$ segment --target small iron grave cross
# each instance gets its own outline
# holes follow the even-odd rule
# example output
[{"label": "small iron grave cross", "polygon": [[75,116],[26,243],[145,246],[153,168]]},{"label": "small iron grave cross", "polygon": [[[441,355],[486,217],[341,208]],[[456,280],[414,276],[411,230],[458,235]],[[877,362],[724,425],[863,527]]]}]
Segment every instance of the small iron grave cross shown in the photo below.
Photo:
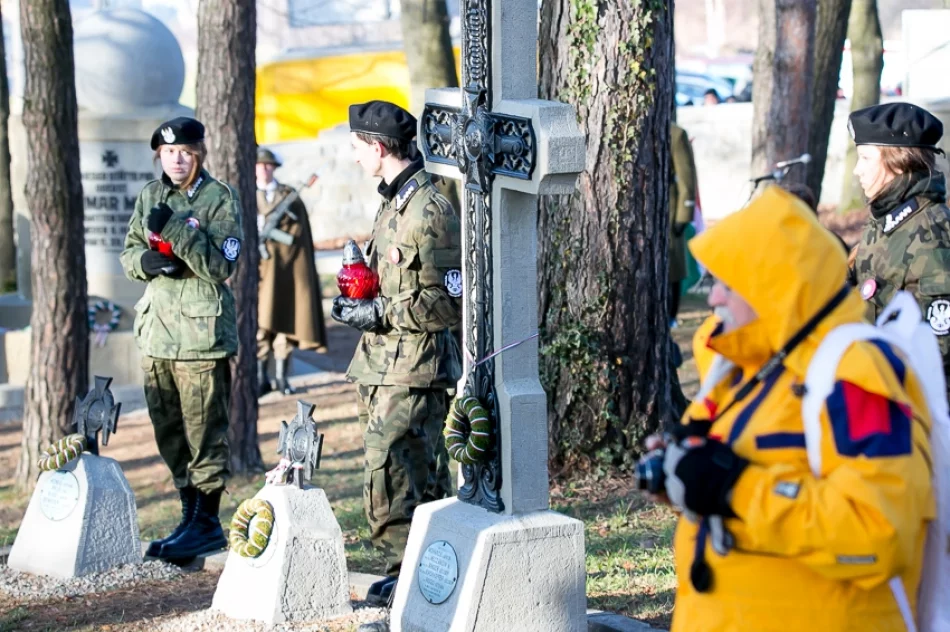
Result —
[{"label": "small iron grave cross", "polygon": [[[480,399],[493,419],[495,450],[488,463],[462,466],[463,482],[458,498],[496,512],[521,513],[548,508],[546,398],[538,378],[537,314],[536,223],[538,194],[573,194],[577,176],[585,166],[585,142],[571,105],[537,99],[538,0],[461,0],[462,48],[462,88],[427,90],[425,107],[419,121],[418,142],[430,172],[462,179],[463,279],[464,391]],[[506,345],[526,341],[486,362],[475,364]]]},{"label": "small iron grave cross", "polygon": [[289,424],[285,421],[281,422],[278,444],[278,451],[289,464],[292,474],[293,481],[298,487],[303,488],[305,481],[309,482],[320,463],[324,435],[317,433],[316,422],[311,418],[316,406],[299,400],[297,406],[297,414]]},{"label": "small iron grave cross", "polygon": [[109,387],[113,378],[96,376],[94,382],[94,388],[88,392],[83,399],[76,398],[74,417],[74,423],[78,432],[87,438],[87,452],[98,456],[98,435],[101,430],[103,434],[102,445],[108,445],[109,436],[117,431],[117,422],[121,406],[115,402],[113,395]]}]

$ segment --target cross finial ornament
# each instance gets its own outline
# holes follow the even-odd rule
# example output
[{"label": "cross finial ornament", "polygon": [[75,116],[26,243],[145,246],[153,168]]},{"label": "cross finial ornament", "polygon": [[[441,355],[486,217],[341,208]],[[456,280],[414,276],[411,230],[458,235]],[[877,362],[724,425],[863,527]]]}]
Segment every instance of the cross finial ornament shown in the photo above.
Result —
[{"label": "cross finial ornament", "polygon": [[98,456],[98,437],[100,430],[103,434],[102,445],[108,445],[110,434],[114,434],[117,429],[117,422],[121,406],[115,402],[113,395],[109,387],[113,378],[96,376],[94,382],[94,388],[88,392],[83,399],[76,398],[74,417],[74,423],[78,432],[87,438],[87,451]]},{"label": "cross finial ornament", "polygon": [[[427,90],[425,108],[419,119],[418,142],[429,172],[462,180],[463,265],[462,270],[464,372],[460,392],[477,398],[493,420],[493,447],[487,462],[461,466],[464,482],[457,497],[495,512],[521,513],[548,508],[546,398],[538,379],[536,232],[537,196],[541,194],[571,194],[585,163],[585,142],[571,105],[537,99],[537,4],[535,0],[461,0],[462,40],[462,88]],[[494,358],[479,362],[500,351]]]},{"label": "cross finial ornament", "polygon": [[316,424],[312,418],[312,414],[315,409],[315,405],[297,400],[297,414],[291,422],[282,421],[278,442],[278,452],[288,463],[291,470],[293,483],[300,488],[304,488],[304,483],[310,481],[314,473],[319,467],[323,442],[323,435],[317,432]]}]

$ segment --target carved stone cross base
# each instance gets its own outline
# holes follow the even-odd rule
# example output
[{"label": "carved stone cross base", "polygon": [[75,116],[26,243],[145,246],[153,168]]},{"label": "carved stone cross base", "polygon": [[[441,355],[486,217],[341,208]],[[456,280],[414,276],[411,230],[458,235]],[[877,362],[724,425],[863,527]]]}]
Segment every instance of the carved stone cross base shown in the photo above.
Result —
[{"label": "carved stone cross base", "polygon": [[539,511],[514,516],[493,513],[456,499],[447,499],[422,505],[416,509],[396,593],[390,626],[393,632],[581,632],[587,631],[585,584],[584,526],[582,522],[551,511]]},{"label": "carved stone cross base", "polygon": [[318,621],[350,613],[351,606],[342,532],[322,489],[292,485],[267,485],[254,497],[270,502],[274,509],[274,526],[268,546],[258,558],[244,558],[230,551],[213,599],[212,609],[221,611],[230,618],[260,621],[271,624],[293,621]]},{"label": "carved stone cross base", "polygon": [[142,558],[134,494],[117,461],[106,457],[83,454],[59,470],[44,472],[39,479],[10,554],[8,565],[17,570],[63,578],[77,577],[106,570],[124,564],[139,564]]}]

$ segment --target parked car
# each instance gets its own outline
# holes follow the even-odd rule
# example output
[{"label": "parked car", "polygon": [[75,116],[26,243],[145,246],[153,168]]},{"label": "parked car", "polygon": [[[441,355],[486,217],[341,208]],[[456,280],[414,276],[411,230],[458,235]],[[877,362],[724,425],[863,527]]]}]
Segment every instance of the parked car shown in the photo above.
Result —
[{"label": "parked car", "polygon": [[702,105],[705,93],[710,89],[714,90],[722,101],[733,95],[733,86],[729,81],[708,75],[694,72],[677,70],[675,75],[676,85],[676,93],[675,97],[677,106],[690,105]]}]

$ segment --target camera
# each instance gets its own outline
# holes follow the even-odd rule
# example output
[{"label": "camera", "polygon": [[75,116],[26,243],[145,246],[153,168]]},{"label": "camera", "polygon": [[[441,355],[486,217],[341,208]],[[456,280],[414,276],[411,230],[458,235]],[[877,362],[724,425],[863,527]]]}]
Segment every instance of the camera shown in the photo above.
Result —
[{"label": "camera", "polygon": [[634,475],[636,484],[638,489],[656,495],[665,493],[665,482],[666,476],[663,467],[665,451],[661,448],[651,451],[639,460],[635,467]]}]

